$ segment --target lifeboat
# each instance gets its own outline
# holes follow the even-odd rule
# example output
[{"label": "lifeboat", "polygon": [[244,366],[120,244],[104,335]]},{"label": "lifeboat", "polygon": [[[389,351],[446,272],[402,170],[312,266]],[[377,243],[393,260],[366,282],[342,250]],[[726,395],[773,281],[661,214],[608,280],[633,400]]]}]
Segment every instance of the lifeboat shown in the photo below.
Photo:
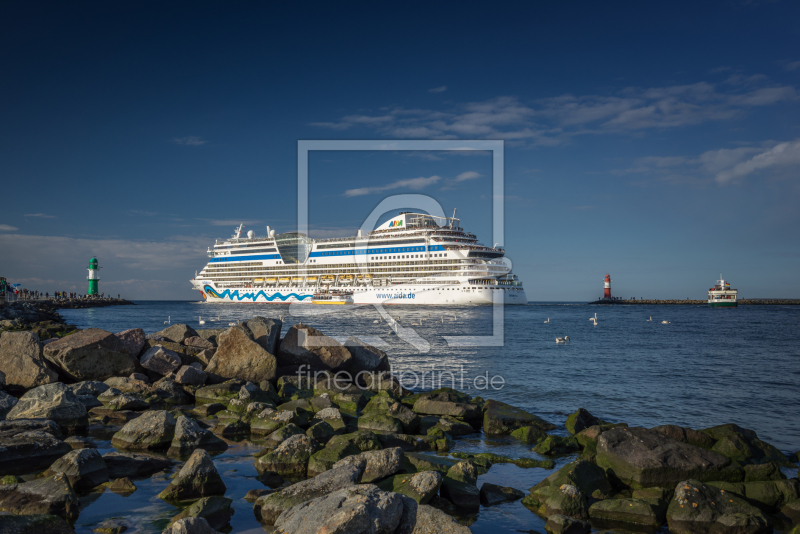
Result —
[{"label": "lifeboat", "polygon": [[292,277],[292,282],[301,282],[303,281],[303,277]]},{"label": "lifeboat", "polygon": [[256,278],[255,277],[254,282],[264,282],[264,279],[262,278]]},{"label": "lifeboat", "polygon": [[288,277],[281,277],[279,280],[280,283],[288,283],[290,280],[290,278]]},{"label": "lifeboat", "polygon": [[335,279],[334,276],[330,275],[326,275],[321,278],[322,283],[328,284],[333,283],[334,279]]},{"label": "lifeboat", "polygon": [[306,278],[307,283],[308,282],[315,282],[319,279],[318,278],[317,276],[310,276]]},{"label": "lifeboat", "polygon": [[353,275],[349,274],[344,275],[340,276],[340,281],[346,283],[351,283],[354,279]]},{"label": "lifeboat", "polygon": [[271,278],[266,278],[266,282],[269,283],[273,284],[278,280],[274,277],[269,277]]}]

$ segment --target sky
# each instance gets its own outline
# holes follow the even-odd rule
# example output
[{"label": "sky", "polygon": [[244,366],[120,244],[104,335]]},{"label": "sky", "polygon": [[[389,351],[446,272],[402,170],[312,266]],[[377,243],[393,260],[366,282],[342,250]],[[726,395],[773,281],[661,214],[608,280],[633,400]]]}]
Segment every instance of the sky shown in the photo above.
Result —
[{"label": "sky", "polygon": [[[613,294],[624,297],[702,298],[721,272],[745,298],[800,298],[800,25],[800,3],[732,0],[715,2],[284,3],[153,2],[5,3],[0,10],[0,187],[4,197],[0,218],[0,275],[31,289],[85,292],[89,257],[99,258],[102,291],[133,299],[197,299],[188,281],[207,263],[206,249],[241,223],[261,236],[267,224],[281,233],[296,228],[298,139],[398,140],[409,139],[503,139],[505,248],[532,301],[589,301],[601,296],[604,274],[611,273]],[[309,232],[316,237],[352,236],[372,210],[389,194],[428,194],[487,245],[492,241],[492,159],[489,153],[375,151],[365,152],[320,151],[309,154]]]}]

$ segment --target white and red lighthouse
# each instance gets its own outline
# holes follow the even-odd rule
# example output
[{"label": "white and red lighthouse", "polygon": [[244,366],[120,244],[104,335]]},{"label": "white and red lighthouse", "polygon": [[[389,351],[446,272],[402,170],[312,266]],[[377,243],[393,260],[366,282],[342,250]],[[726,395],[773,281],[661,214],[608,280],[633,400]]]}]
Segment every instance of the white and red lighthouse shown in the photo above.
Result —
[{"label": "white and red lighthouse", "polygon": [[606,275],[604,279],[604,299],[611,299],[611,279],[609,274],[606,274]]}]

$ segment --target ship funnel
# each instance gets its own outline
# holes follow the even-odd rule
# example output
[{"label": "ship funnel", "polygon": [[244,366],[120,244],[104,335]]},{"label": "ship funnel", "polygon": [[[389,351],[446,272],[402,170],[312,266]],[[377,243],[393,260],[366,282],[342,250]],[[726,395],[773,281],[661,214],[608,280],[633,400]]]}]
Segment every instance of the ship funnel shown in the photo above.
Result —
[{"label": "ship funnel", "polygon": [[363,237],[362,229],[358,229],[357,236],[358,237],[360,238]]}]

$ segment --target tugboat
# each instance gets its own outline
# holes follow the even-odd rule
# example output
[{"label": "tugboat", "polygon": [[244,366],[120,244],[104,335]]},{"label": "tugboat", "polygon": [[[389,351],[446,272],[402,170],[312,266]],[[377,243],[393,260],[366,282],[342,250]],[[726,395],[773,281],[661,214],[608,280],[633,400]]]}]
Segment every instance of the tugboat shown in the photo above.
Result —
[{"label": "tugboat", "polygon": [[716,281],[714,287],[710,288],[708,292],[708,305],[711,307],[737,307],[738,303],[737,299],[738,293],[738,289],[732,289],[729,282],[723,279],[721,274],[721,279]]},{"label": "tugboat", "polygon": [[353,292],[347,291],[320,291],[313,294],[312,299],[312,304],[339,305],[354,304],[353,296]]}]

